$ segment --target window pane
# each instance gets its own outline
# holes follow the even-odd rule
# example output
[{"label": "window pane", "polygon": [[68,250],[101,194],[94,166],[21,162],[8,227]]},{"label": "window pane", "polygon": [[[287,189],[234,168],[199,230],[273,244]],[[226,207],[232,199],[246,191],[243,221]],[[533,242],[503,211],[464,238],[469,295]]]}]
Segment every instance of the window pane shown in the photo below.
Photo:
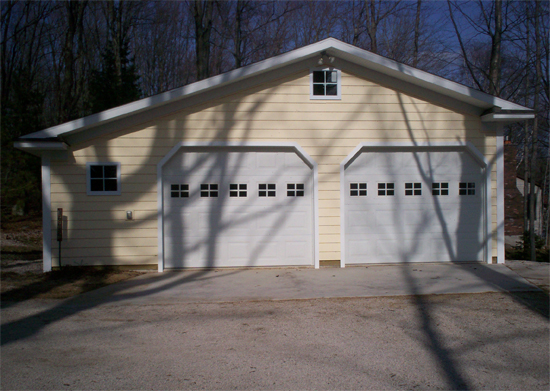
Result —
[{"label": "window pane", "polygon": [[105,191],[117,191],[117,180],[115,179],[105,179]]},{"label": "window pane", "polygon": [[337,85],[335,84],[327,84],[326,87],[326,95],[329,96],[336,96],[337,94]]},{"label": "window pane", "polygon": [[108,166],[104,166],[104,172],[105,178],[117,178],[117,167],[112,165],[106,165]]},{"label": "window pane", "polygon": [[314,71],[313,74],[313,82],[316,83],[323,83],[325,82],[324,77],[324,71]]},{"label": "window pane", "polygon": [[324,85],[320,84],[314,84],[313,89],[313,94],[316,96],[324,96],[325,94],[325,89]]},{"label": "window pane", "polygon": [[91,191],[103,191],[103,180],[101,179],[91,179]]},{"label": "window pane", "polygon": [[103,178],[103,166],[91,165],[90,168],[90,177],[93,178]]},{"label": "window pane", "polygon": [[337,72],[335,71],[327,71],[326,74],[326,82],[329,83],[337,83]]}]

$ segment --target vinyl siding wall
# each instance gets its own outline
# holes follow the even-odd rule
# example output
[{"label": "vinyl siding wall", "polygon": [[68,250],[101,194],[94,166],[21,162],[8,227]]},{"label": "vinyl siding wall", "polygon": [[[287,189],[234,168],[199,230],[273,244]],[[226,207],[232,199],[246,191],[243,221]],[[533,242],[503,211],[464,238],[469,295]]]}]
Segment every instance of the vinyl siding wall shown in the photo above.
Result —
[{"label": "vinyl siding wall", "polygon": [[[57,208],[63,208],[67,221],[62,253],[64,264],[85,265],[111,264],[116,265],[158,264],[157,213],[157,163],[180,141],[248,141],[271,142],[292,141],[298,143],[319,165],[319,206],[320,260],[340,260],[340,164],[359,143],[391,141],[444,142],[471,141],[490,162],[495,160],[496,138],[494,133],[482,132],[479,118],[454,112],[447,109],[378,85],[373,82],[342,71],[342,99],[338,101],[309,100],[309,69],[299,73],[158,119],[71,147],[69,161],[51,162],[53,266],[58,265],[55,229]],[[121,162],[122,192],[120,196],[87,196],[85,162],[109,162]],[[496,232],[496,165],[492,165],[492,231]],[[125,221],[127,209],[134,211],[134,221]],[[492,252],[496,257],[496,243],[493,239]]]}]

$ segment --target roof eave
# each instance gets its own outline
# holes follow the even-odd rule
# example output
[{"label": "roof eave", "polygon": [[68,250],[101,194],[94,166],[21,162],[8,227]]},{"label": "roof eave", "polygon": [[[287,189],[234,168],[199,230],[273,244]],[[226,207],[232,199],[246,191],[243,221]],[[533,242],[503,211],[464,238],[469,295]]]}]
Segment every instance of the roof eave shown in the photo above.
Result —
[{"label": "roof eave", "polygon": [[497,113],[489,113],[481,116],[481,122],[493,122],[506,123],[510,123],[528,120],[533,119],[536,114],[527,112],[519,113],[501,113],[495,112]]},{"label": "roof eave", "polygon": [[55,140],[47,140],[49,141],[41,140],[34,140],[32,141],[18,141],[13,144],[15,148],[32,154],[38,156],[42,156],[43,152],[52,152],[65,151],[68,149],[68,145],[64,142]]}]

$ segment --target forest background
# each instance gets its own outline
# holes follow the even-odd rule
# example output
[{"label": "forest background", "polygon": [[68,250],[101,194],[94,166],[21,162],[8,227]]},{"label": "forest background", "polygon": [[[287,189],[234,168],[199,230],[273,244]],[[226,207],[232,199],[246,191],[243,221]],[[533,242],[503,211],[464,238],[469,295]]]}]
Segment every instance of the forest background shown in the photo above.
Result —
[{"label": "forest background", "polygon": [[[15,150],[12,143],[20,136],[175,88],[234,69],[331,37],[406,64],[534,109],[537,114],[535,119],[505,128],[507,138],[517,145],[518,172],[526,178],[525,194],[534,193],[534,183],[542,187],[546,201],[549,193],[549,2],[532,0],[519,1],[493,0],[390,1],[380,0],[333,1],[213,1],[197,0],[175,1],[1,1],[1,211],[3,220],[14,214],[38,214],[41,208],[40,158]],[[524,203],[524,216],[534,216],[534,203]],[[548,207],[542,216],[548,241]],[[525,229],[531,228],[526,218]]]}]

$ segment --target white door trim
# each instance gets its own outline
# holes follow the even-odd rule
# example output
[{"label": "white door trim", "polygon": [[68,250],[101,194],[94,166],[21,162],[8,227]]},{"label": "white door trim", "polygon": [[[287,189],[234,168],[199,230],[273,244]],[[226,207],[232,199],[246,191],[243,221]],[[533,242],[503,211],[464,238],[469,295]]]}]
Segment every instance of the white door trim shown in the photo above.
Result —
[{"label": "white door trim", "polygon": [[214,150],[227,149],[275,151],[290,151],[294,152],[312,169],[313,175],[313,213],[314,219],[313,223],[314,231],[314,268],[319,269],[319,224],[318,201],[318,172],[317,163],[297,143],[291,142],[276,142],[272,143],[252,142],[230,142],[217,141],[213,142],[180,142],[174,146],[162,160],[157,165],[157,194],[158,216],[158,272],[164,272],[164,213],[163,186],[162,171],[163,167],[180,149],[184,148],[192,150],[206,147]]},{"label": "white door trim", "polygon": [[345,187],[344,174],[346,169],[361,152],[369,150],[390,149],[401,150],[413,148],[419,148],[437,151],[445,150],[460,151],[466,151],[478,162],[483,171],[485,182],[484,200],[483,204],[484,226],[483,230],[484,236],[483,241],[484,245],[483,256],[487,263],[492,263],[492,246],[491,223],[491,183],[490,166],[488,161],[482,153],[470,142],[464,142],[458,141],[456,142],[364,142],[359,144],[340,164],[340,213],[341,217],[340,221],[341,237],[341,258],[340,267],[345,267],[346,252],[345,213]]}]

